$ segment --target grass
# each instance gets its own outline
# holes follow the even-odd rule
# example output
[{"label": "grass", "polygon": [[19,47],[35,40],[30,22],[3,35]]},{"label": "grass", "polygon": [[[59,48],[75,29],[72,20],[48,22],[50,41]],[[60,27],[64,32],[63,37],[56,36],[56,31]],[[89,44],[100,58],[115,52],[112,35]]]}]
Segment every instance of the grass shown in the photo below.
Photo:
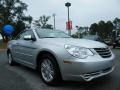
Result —
[{"label": "grass", "polygon": [[0,49],[6,49],[7,45],[7,43],[0,42]]}]

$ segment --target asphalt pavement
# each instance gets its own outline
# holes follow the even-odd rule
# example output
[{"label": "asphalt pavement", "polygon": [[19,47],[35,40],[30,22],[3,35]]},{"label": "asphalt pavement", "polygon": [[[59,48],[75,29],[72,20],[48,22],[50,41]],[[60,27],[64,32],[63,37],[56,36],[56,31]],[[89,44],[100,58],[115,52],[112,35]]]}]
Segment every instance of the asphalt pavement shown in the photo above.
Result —
[{"label": "asphalt pavement", "polygon": [[4,50],[3,50],[1,51],[0,52],[0,90],[34,90],[28,85],[30,84],[26,83],[26,80],[19,75],[12,71],[11,71],[7,68],[6,67],[8,64],[6,59],[6,55]]},{"label": "asphalt pavement", "polygon": [[98,79],[96,79],[90,82],[79,82],[67,81],[63,81],[60,85],[55,87],[49,86],[43,83],[39,75],[36,71],[21,65],[12,66],[12,67],[8,65],[7,60],[7,58],[5,50],[0,50],[0,90],[120,90],[120,48],[119,48],[111,50],[114,52],[114,53],[116,57],[115,59],[115,63],[116,67],[114,71],[109,75]]}]

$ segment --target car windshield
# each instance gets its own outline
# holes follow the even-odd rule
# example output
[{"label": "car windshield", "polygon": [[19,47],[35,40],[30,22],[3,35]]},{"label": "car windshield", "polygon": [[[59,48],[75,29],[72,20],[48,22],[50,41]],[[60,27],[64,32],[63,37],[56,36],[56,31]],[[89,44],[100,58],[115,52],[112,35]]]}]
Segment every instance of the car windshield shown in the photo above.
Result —
[{"label": "car windshield", "polygon": [[40,37],[38,38],[71,38],[71,37],[67,35],[67,34],[62,31],[58,30],[54,30],[44,29],[39,29],[41,30],[37,29],[36,31],[38,36]]}]

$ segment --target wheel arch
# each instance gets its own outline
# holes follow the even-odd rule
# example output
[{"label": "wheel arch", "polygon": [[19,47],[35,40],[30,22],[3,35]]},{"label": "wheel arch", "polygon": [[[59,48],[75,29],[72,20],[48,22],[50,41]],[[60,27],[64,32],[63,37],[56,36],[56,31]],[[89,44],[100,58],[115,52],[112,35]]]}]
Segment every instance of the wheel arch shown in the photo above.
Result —
[{"label": "wheel arch", "polygon": [[8,47],[7,52],[7,56],[10,51],[11,53],[11,51]]},{"label": "wheel arch", "polygon": [[36,61],[36,65],[38,66],[40,60],[40,56],[47,54],[48,54],[53,57],[56,62],[58,65],[59,66],[57,59],[57,57],[55,56],[56,55],[51,52],[47,50],[43,50],[41,51],[37,54]]},{"label": "wheel arch", "polygon": [[39,64],[40,60],[40,56],[47,54],[48,54],[53,57],[58,67],[60,75],[61,77],[61,72],[59,64],[57,60],[57,58],[55,54],[49,51],[45,50],[41,51],[40,51],[37,56],[36,59],[36,69],[38,69]]}]

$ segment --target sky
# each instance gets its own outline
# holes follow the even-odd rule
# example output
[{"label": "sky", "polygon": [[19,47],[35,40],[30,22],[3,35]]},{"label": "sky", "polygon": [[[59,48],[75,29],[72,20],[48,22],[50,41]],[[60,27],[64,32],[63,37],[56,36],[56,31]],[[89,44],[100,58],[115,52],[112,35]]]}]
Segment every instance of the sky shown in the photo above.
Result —
[{"label": "sky", "polygon": [[112,20],[116,17],[120,18],[120,0],[21,0],[28,4],[28,11],[25,13],[29,15],[30,14],[35,20],[39,18],[40,16],[44,15],[51,16],[49,23],[53,24],[53,18],[52,16],[54,12],[56,15],[56,28],[59,29],[66,29],[67,13],[67,7],[65,7],[65,3],[68,2],[72,3],[71,4],[70,9],[70,18],[73,24],[73,28],[74,30],[75,26],[90,26],[91,24],[96,22],[96,23],[101,20],[107,21],[108,20]]}]

